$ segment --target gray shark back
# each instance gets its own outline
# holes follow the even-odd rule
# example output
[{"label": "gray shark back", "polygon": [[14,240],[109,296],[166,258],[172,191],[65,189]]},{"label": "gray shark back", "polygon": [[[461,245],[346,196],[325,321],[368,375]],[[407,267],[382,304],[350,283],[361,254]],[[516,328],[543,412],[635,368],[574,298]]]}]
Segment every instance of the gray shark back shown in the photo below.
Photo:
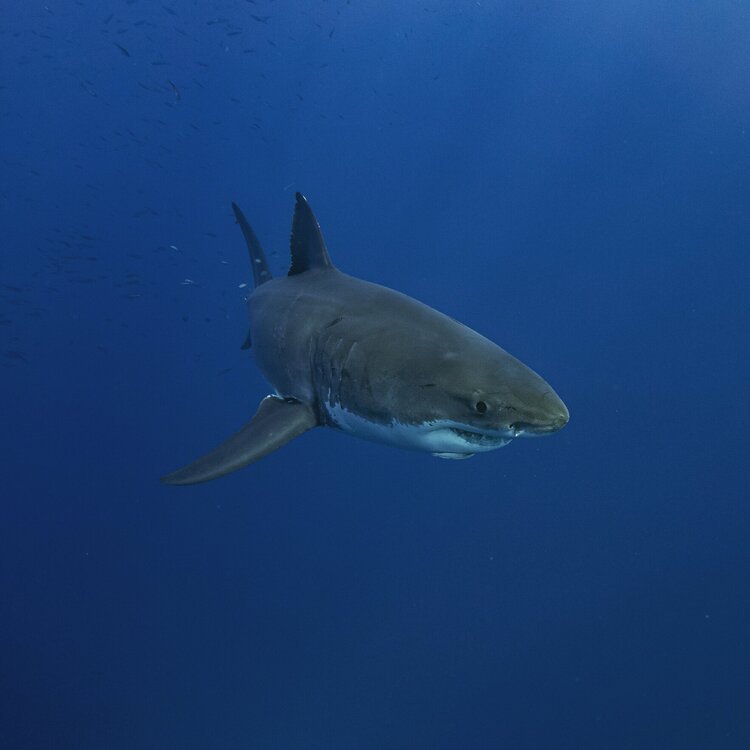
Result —
[{"label": "gray shark back", "polygon": [[[475,411],[476,399],[492,394],[497,398],[515,391],[530,400],[551,388],[535,373],[497,345],[461,323],[408,296],[385,287],[349,276],[333,268],[298,277],[279,278],[254,293],[248,301],[258,366],[280,395],[314,403],[321,423],[337,426],[330,409],[337,406],[368,420],[385,425],[395,420],[403,424],[417,424],[437,420],[448,409],[453,416],[462,415],[466,406]],[[444,394],[440,400],[436,414],[436,393]]]}]

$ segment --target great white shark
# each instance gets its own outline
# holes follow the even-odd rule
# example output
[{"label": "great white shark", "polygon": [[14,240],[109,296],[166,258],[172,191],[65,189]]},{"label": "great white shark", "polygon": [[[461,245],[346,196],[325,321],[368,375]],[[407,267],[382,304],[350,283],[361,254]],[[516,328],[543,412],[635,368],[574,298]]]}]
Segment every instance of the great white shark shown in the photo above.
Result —
[{"label": "great white shark", "polygon": [[251,327],[243,348],[253,347],[258,366],[275,391],[261,401],[256,413],[242,429],[206,455],[162,478],[165,484],[184,485],[208,481],[230,473],[264,457],[313,427],[326,426],[363,438],[447,458],[466,458],[507,445],[513,438],[549,435],[568,423],[569,410],[548,383],[530,368],[476,331],[400,292],[349,276],[333,266],[317,220],[304,196],[297,193],[291,233],[291,265],[287,276],[273,278],[262,247],[242,211],[233,203],[234,214],[247,242],[255,286],[247,301]]}]

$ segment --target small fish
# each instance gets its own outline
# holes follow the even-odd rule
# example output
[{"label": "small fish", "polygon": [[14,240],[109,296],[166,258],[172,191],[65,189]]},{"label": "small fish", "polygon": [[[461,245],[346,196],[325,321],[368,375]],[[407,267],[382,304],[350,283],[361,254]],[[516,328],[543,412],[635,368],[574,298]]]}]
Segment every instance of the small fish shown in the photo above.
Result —
[{"label": "small fish", "polygon": [[124,56],[129,57],[131,56],[128,50],[123,46],[115,42],[113,44],[118,48],[123,55]]},{"label": "small fish", "polygon": [[172,88],[175,95],[175,99],[176,101],[180,101],[182,97],[180,92],[174,82],[168,79],[168,82]]},{"label": "small fish", "polygon": [[270,20],[271,16],[259,16],[254,14],[250,14],[251,18],[260,23],[264,23],[265,24]]}]

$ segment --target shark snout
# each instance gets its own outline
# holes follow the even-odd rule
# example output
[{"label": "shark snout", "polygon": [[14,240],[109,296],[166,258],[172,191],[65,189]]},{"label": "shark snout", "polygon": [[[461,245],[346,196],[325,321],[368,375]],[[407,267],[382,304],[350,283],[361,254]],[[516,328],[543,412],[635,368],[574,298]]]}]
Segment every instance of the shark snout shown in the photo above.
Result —
[{"label": "shark snout", "polygon": [[569,412],[565,404],[554,391],[548,390],[543,394],[535,408],[524,420],[514,422],[511,426],[517,436],[539,436],[554,433],[563,428],[569,421]]},{"label": "shark snout", "polygon": [[569,412],[567,407],[557,394],[551,391],[544,396],[549,405],[549,424],[554,432],[564,427],[568,422],[570,417]]}]

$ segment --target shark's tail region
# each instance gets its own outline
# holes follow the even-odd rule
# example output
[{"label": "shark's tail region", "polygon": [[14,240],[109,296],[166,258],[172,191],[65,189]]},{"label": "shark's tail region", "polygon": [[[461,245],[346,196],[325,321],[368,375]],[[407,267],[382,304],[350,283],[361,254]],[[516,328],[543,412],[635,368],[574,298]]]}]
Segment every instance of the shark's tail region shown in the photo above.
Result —
[{"label": "shark's tail region", "polygon": [[[190,464],[161,478],[163,483],[173,485],[185,485],[208,481],[232,472],[262,458],[296,437],[320,424],[316,410],[309,405],[291,398],[284,399],[277,396],[268,396],[261,403],[255,415],[242,429],[209,453]],[[309,271],[333,268],[318,222],[304,196],[297,192],[291,239],[291,262],[289,276]],[[239,207],[232,202],[234,214],[246,240],[256,288],[273,278],[264,251],[248,221]],[[242,349],[251,348],[251,337],[249,332]]]},{"label": "shark's tail region", "polygon": [[[331,269],[333,268],[319,225],[305,197],[301,193],[296,193],[296,201],[292,224],[292,230],[290,240],[291,264],[287,275],[292,276],[312,270]],[[233,212],[246,240],[252,268],[255,288],[272,279],[264,251],[248,221],[239,207],[232,201]],[[252,346],[251,335],[249,332],[241,348],[248,349]]]},{"label": "shark's tail region", "polygon": [[[333,268],[319,225],[305,197],[297,192],[290,240],[291,262],[288,275],[293,276],[309,270],[318,269]],[[262,247],[247,219],[236,203],[232,202],[232,209],[245,238],[247,244],[256,288],[262,284],[273,279]]]},{"label": "shark's tail region", "polygon": [[262,247],[249,223],[240,208],[233,201],[232,206],[237,221],[244,235],[248,248],[254,279],[254,286],[257,287],[271,279],[272,275],[269,269],[265,254]]}]

